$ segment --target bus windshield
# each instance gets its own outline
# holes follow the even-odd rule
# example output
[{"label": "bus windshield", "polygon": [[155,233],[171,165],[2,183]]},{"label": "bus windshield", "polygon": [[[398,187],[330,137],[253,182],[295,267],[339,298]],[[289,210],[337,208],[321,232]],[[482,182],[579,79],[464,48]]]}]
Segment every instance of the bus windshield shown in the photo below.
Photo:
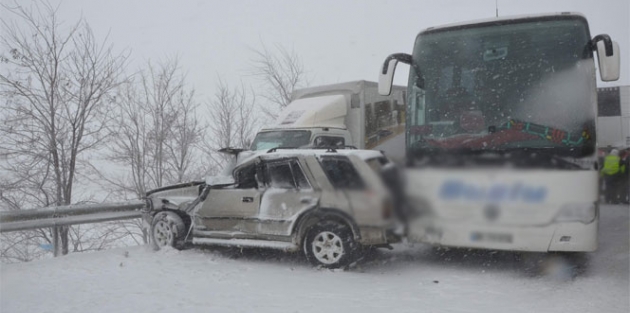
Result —
[{"label": "bus windshield", "polygon": [[595,71],[587,22],[579,17],[574,16],[561,19],[531,19],[488,23],[424,31],[416,38],[409,84],[409,107],[407,119],[407,146],[409,151],[453,151],[531,149],[541,148],[575,156],[592,154],[595,147]]}]

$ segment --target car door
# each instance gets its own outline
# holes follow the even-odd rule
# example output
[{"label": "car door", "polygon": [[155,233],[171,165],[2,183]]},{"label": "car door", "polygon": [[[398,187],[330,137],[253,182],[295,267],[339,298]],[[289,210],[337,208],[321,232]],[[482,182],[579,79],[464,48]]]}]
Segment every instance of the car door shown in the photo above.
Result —
[{"label": "car door", "polygon": [[196,216],[197,225],[202,225],[197,229],[212,232],[208,235],[215,235],[220,237],[229,236],[238,237],[250,234],[255,227],[261,199],[262,190],[259,189],[255,174],[256,172],[256,162],[251,162],[238,167],[233,171],[236,183],[234,186],[223,188],[211,189],[206,199],[197,213]]},{"label": "car door", "polygon": [[[374,191],[361,176],[349,158],[345,156],[322,156],[320,162],[324,171],[330,182],[337,192],[343,192],[349,202],[353,212],[354,218],[358,224],[373,225],[379,222],[382,216],[382,207],[378,196]],[[366,163],[365,167],[370,170]]]},{"label": "car door", "polygon": [[266,186],[266,190],[263,196],[260,209],[258,231],[261,235],[282,236],[287,236],[291,235],[291,228],[292,224],[301,213],[317,206],[320,192],[315,189],[307,176],[305,164],[297,158],[283,158],[283,159],[265,162],[264,167],[264,181]]}]

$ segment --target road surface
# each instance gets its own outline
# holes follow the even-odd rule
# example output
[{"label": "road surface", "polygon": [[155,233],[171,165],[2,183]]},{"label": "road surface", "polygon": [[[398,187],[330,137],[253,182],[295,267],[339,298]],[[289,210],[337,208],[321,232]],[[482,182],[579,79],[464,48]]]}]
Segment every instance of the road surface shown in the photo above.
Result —
[{"label": "road surface", "polygon": [[28,263],[1,265],[0,311],[4,313],[20,312],[105,312],[109,313],[134,312],[416,312],[629,312],[629,206],[603,206],[601,214],[599,251],[590,255],[586,270],[575,277],[561,275],[564,271],[555,271],[553,275],[538,275],[534,269],[537,255],[522,255],[514,253],[459,250],[440,251],[426,246],[409,247],[401,244],[392,251],[377,252],[348,271],[316,269],[307,264],[301,256],[266,250],[244,250],[211,248],[180,251],[169,249],[153,252],[147,246],[80,254]]}]

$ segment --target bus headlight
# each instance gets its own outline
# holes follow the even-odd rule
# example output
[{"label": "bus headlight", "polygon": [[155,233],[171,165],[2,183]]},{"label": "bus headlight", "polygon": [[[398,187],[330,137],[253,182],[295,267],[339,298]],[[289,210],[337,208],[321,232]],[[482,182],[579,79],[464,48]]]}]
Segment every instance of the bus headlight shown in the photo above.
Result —
[{"label": "bus headlight", "polygon": [[566,204],[562,206],[558,214],[556,215],[555,220],[557,222],[581,222],[585,224],[590,223],[595,220],[597,213],[597,207],[595,203],[574,203],[570,204]]}]

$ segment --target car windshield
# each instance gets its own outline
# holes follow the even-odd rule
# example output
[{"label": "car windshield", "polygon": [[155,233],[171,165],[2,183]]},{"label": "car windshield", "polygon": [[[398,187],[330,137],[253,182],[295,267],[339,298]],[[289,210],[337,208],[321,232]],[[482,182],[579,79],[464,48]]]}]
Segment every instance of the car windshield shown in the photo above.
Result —
[{"label": "car windshield", "polygon": [[407,146],[411,148],[426,148],[468,150],[523,148],[566,148],[584,153],[593,152],[595,142],[593,137],[595,110],[591,104],[594,89],[592,78],[594,71],[586,22],[579,17],[553,20],[535,20],[492,27],[484,26],[428,31],[420,34],[416,41],[409,84],[410,91]]},{"label": "car windshield", "polygon": [[303,130],[283,130],[279,131],[273,131],[261,132],[257,134],[252,144],[252,150],[263,150],[281,147],[287,147],[296,148],[306,146],[310,143],[311,132]]}]

